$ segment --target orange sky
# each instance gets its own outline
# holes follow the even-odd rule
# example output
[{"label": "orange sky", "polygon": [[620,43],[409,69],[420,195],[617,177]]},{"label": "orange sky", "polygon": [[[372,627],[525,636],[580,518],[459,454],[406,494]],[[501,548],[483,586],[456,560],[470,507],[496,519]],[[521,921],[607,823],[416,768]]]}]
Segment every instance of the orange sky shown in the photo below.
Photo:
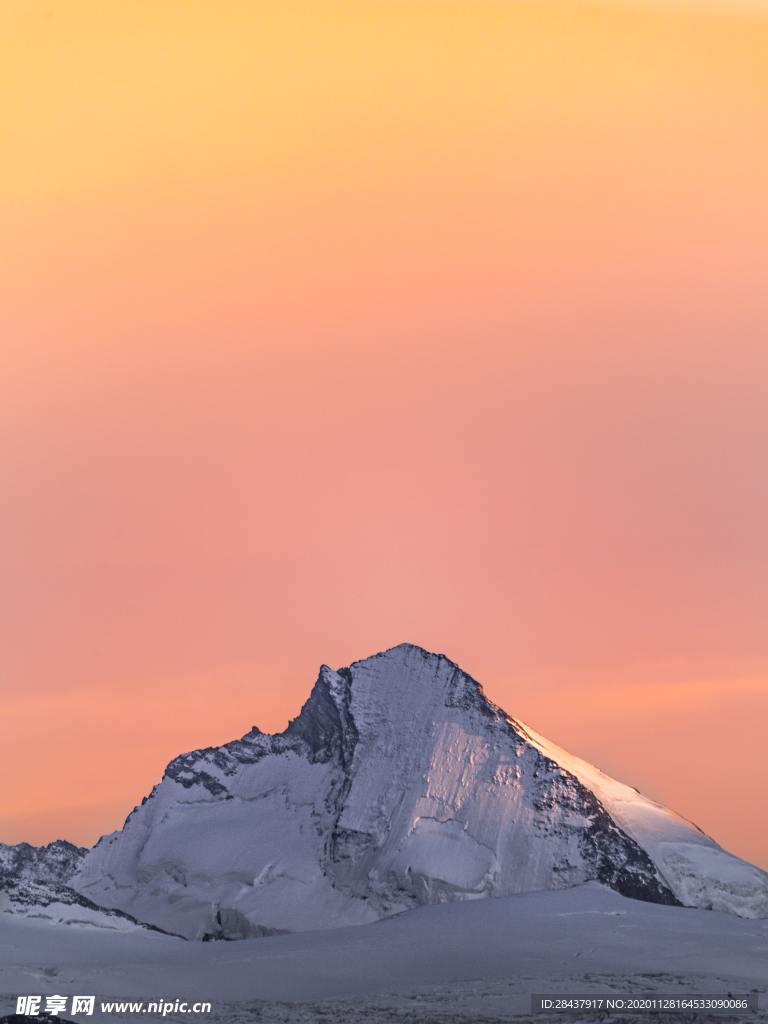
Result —
[{"label": "orange sky", "polygon": [[553,739],[692,818],[725,845],[768,868],[764,746],[768,704],[768,477],[764,471],[768,426],[768,17],[668,7],[506,0],[105,0],[5,0],[0,11],[0,675],[4,779],[0,795],[0,841],[91,840],[117,826],[179,751],[228,740],[251,727],[281,728],[307,695],[321,660],[337,666],[406,639],[448,653],[484,682],[491,697]]}]

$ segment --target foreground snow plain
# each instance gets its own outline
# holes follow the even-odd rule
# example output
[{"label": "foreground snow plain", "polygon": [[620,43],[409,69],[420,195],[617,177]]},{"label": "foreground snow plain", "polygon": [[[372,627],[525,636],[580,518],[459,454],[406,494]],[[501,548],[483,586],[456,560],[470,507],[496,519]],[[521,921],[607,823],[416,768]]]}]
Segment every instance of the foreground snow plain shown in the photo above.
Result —
[{"label": "foreground snow plain", "polygon": [[[17,993],[92,994],[106,998],[211,1000],[214,1009],[210,1017],[166,1016],[165,1020],[302,1024],[319,1021],[364,1024],[391,1022],[466,1022],[580,1020],[612,1018],[530,1016],[530,995],[535,992],[592,993],[761,993],[761,1007],[768,1006],[768,920],[746,920],[717,912],[673,907],[627,899],[594,882],[570,889],[421,907],[366,925],[229,942],[190,942],[141,929],[111,928],[84,922],[73,924],[0,912],[0,1012],[13,1013]],[[144,1021],[164,1019],[150,1015],[98,1015],[87,1020]],[[724,1021],[767,1021],[763,1007],[759,1013],[715,1018]],[[690,1021],[695,1018],[655,1016],[635,1019]],[[629,1024],[635,1017],[615,1017]]]}]

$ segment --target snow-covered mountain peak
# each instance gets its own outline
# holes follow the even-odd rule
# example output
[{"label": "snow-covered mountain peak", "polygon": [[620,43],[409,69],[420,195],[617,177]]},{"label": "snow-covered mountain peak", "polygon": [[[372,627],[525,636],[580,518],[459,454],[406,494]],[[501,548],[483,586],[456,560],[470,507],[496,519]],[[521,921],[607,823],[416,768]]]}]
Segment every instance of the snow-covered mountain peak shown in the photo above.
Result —
[{"label": "snow-covered mountain peak", "polygon": [[436,709],[450,707],[479,712],[486,718],[499,717],[499,710],[485,695],[480,683],[444,654],[430,652],[412,643],[404,643],[372,656],[352,663],[348,668],[339,671],[350,675],[353,713],[358,712],[364,715],[367,705],[373,705],[388,722],[408,723],[419,717],[431,716]]},{"label": "snow-covered mountain peak", "polygon": [[190,937],[323,928],[369,921],[417,904],[504,895],[598,881],[625,895],[656,902],[726,910],[746,916],[768,916],[768,875],[725,852],[688,822],[551,743],[489,701],[478,682],[448,658],[408,643],[335,670],[324,664],[301,711],[282,733],[268,735],[255,728],[234,742],[181,755],[169,764],[161,781],[119,832],[103,838],[84,860],[73,884],[91,898]]},{"label": "snow-covered mountain peak", "polygon": [[480,685],[470,677],[454,662],[446,654],[429,651],[418,645],[408,642],[404,642],[367,657],[353,662],[348,668],[338,671],[347,671],[360,676],[368,676],[374,679],[380,684],[396,681],[406,682],[414,686],[440,689],[446,675],[440,669],[447,669],[450,673],[459,672],[476,687]]},{"label": "snow-covered mountain peak", "polygon": [[79,847],[65,840],[57,839],[43,846],[36,847],[24,842],[14,845],[0,844],[0,884],[5,880],[46,883],[65,883],[74,873],[87,852],[87,848]]}]

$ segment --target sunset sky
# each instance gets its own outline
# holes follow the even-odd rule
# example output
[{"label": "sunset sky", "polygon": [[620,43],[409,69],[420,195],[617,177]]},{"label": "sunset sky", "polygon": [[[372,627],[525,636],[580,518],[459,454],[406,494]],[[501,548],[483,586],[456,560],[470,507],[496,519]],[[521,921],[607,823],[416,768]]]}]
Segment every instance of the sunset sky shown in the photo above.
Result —
[{"label": "sunset sky", "polygon": [[0,530],[1,841],[92,840],[121,823],[178,752],[229,740],[251,728],[281,729],[307,696],[321,661],[337,667],[407,639],[448,654],[483,682],[490,697],[555,741],[691,818],[728,848],[768,868],[766,728],[768,721],[768,22],[768,4],[738,5],[464,0],[4,0],[0,9]]}]

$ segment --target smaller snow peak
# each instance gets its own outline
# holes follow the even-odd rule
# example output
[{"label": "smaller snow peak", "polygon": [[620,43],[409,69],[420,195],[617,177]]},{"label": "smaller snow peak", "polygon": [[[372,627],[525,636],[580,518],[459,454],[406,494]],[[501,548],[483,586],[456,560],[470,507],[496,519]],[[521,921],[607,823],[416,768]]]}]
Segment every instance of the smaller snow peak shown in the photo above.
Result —
[{"label": "smaller snow peak", "polygon": [[38,882],[65,882],[72,876],[87,852],[87,848],[79,847],[65,840],[58,839],[38,848],[24,842],[14,846],[0,844],[0,880],[22,880]]}]

